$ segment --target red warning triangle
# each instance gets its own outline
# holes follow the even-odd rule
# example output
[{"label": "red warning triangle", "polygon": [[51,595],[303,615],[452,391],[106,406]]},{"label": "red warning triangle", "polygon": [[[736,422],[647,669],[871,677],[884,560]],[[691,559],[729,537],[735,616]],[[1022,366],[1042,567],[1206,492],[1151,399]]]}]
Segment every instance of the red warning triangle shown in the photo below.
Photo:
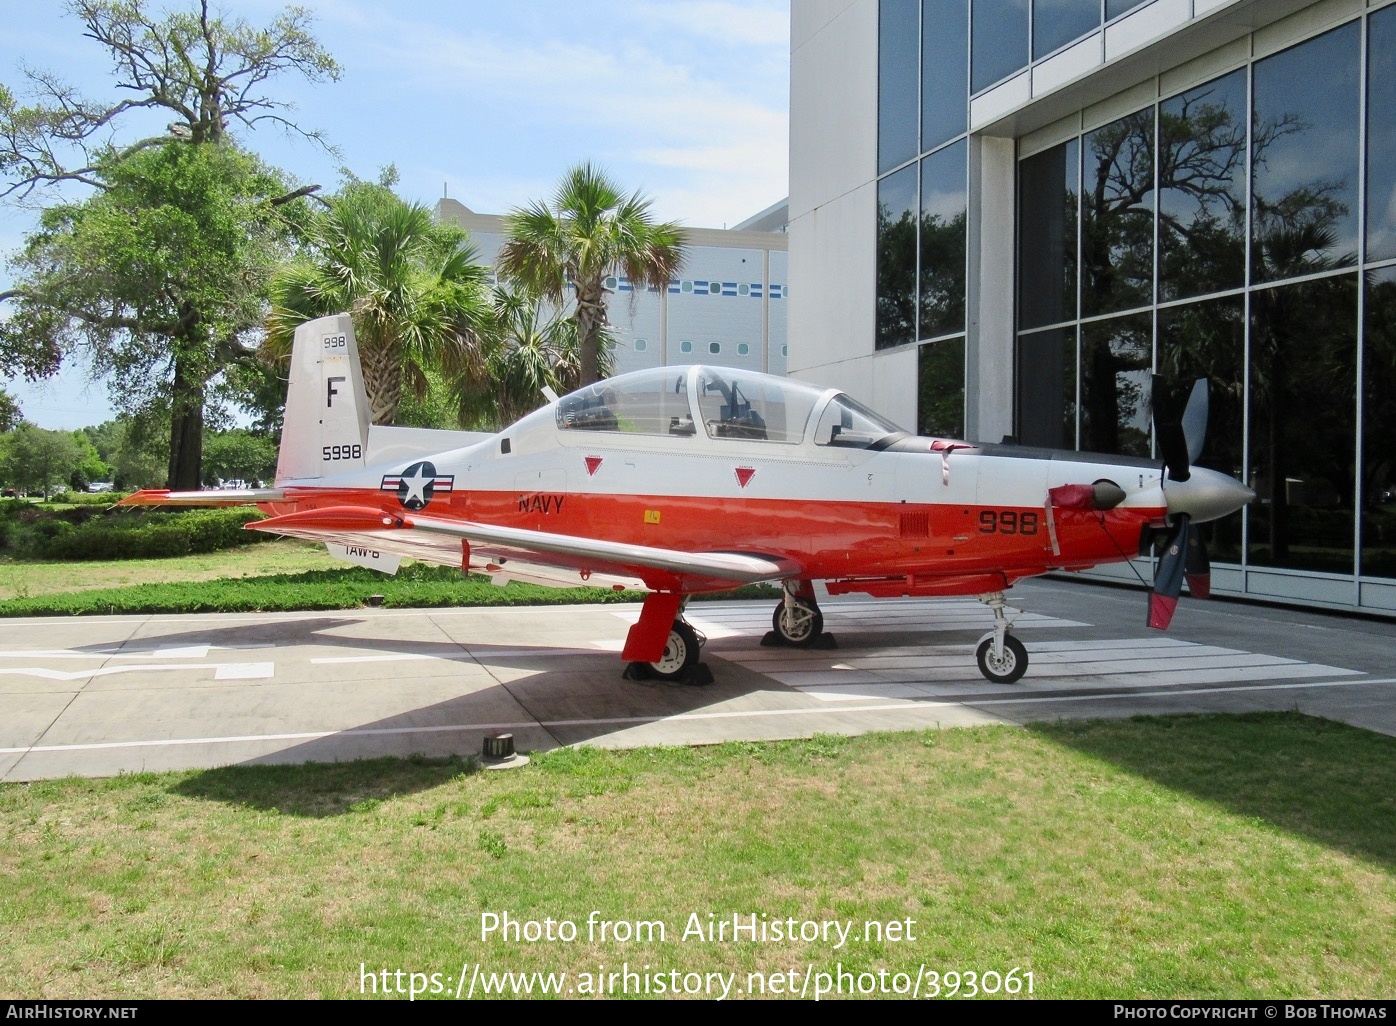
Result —
[{"label": "red warning triangle", "polygon": [[585,456],[584,460],[589,476],[593,476],[602,464],[602,458],[594,456]]},{"label": "red warning triangle", "polygon": [[735,469],[735,474],[740,486],[744,489],[755,474],[755,469],[747,467],[739,467]]}]

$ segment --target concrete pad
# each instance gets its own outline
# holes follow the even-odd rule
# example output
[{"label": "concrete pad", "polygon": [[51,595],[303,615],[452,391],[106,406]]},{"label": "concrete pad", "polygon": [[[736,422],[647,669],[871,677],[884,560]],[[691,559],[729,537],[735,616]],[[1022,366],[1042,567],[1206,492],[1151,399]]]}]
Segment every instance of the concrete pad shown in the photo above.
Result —
[{"label": "concrete pad", "polygon": [[74,699],[74,694],[71,690],[67,692],[47,694],[15,694],[4,698],[4,715],[0,717],[0,749],[27,748],[38,741]]},{"label": "concrete pad", "polygon": [[618,652],[639,606],[408,610],[218,616],[127,617],[0,622],[0,692],[7,706],[0,728],[0,771],[6,779],[249,763],[347,759],[389,754],[476,755],[487,732],[509,730],[524,753],[566,744],[694,744],[1075,717],[1295,708],[1396,735],[1396,680],[1388,672],[1396,624],[1214,601],[1203,616],[1184,603],[1171,635],[1146,634],[1139,628],[1140,599],[1118,589],[1046,581],[1015,587],[1030,658],[1028,674],[1018,685],[991,685],[979,676],[972,650],[991,618],[977,603],[954,600],[833,599],[824,603],[825,625],[839,643],[833,651],[760,647],[773,603],[694,603],[688,612],[711,637],[703,656],[717,681],[704,687],[622,680]]}]

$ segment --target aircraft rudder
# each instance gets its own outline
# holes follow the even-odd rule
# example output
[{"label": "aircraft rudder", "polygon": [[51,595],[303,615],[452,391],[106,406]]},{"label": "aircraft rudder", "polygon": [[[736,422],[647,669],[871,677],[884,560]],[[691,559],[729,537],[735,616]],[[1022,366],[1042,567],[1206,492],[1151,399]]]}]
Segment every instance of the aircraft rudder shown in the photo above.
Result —
[{"label": "aircraft rudder", "polygon": [[365,465],[370,417],[352,321],[348,314],[338,314],[305,322],[295,329],[288,392],[276,480],[318,478]]}]

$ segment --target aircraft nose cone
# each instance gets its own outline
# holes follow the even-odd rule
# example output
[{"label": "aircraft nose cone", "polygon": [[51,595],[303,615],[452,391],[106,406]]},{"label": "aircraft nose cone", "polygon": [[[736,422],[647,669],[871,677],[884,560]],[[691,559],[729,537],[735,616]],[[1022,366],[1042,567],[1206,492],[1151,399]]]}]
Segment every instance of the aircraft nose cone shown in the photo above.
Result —
[{"label": "aircraft nose cone", "polygon": [[1195,524],[1218,519],[1240,509],[1254,499],[1255,492],[1241,482],[1218,471],[1194,467],[1187,481],[1164,480],[1164,490],[1169,515],[1188,514]]}]

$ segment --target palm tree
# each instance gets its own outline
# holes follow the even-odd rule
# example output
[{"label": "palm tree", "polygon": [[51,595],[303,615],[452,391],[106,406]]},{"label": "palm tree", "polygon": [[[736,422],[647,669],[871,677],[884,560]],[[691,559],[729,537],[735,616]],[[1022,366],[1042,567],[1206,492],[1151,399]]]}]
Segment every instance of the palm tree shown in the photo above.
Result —
[{"label": "palm tree", "polygon": [[683,263],[684,232],[675,222],[655,223],[649,213],[651,203],[637,192],[627,197],[607,174],[586,162],[568,171],[550,207],[541,202],[525,209],[517,208],[506,217],[507,239],[497,259],[500,274],[561,307],[569,284],[575,289],[576,305],[572,315],[576,325],[580,357],[580,385],[599,381],[601,336],[607,324],[605,277],[622,273],[634,288],[666,288]]},{"label": "palm tree", "polygon": [[[580,363],[576,321],[559,315],[551,305],[533,294],[500,286],[494,294],[494,316],[478,359],[465,377],[457,378],[452,391],[461,424],[495,428],[506,425],[544,404],[546,388],[560,394],[572,391],[580,386]],[[613,373],[612,335],[603,328],[599,350],[599,368],[602,378]]]},{"label": "palm tree", "polygon": [[309,319],[345,311],[352,313],[373,424],[393,423],[405,383],[421,398],[428,388],[427,367],[437,367],[449,381],[464,376],[468,367],[480,360],[481,339],[491,317],[487,268],[475,263],[476,256],[459,227],[436,224],[428,207],[403,201],[390,190],[390,177],[379,183],[353,181],[329,202],[329,210],[312,220],[308,255],[281,267],[271,281],[272,309],[267,322],[267,348],[274,357],[287,357],[296,327]]}]

